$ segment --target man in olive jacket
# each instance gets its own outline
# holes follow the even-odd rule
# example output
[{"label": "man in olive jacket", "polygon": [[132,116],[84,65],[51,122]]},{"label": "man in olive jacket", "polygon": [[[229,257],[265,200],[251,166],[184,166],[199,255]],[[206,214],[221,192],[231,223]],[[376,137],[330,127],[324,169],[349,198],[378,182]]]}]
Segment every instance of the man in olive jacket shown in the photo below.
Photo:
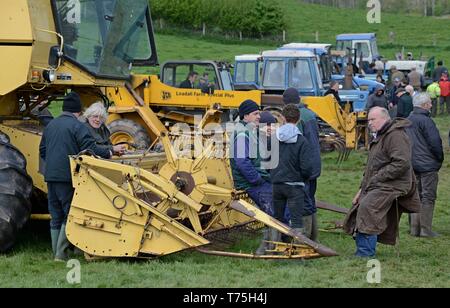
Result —
[{"label": "man in olive jacket", "polygon": [[65,99],[63,105],[63,113],[57,118],[51,121],[45,128],[40,145],[40,156],[45,163],[45,170],[44,175],[48,188],[48,205],[51,216],[50,224],[52,245],[55,261],[67,260],[67,251],[70,246],[65,233],[65,226],[74,192],[71,175],[69,157],[71,155],[76,155],[85,150],[90,150],[95,154],[104,158],[109,158],[113,154],[107,149],[97,147],[94,139],[90,134],[86,126],[78,120],[82,109],[80,97],[77,93],[71,92]]},{"label": "man in olive jacket", "polygon": [[402,212],[414,213],[420,211],[420,202],[416,187],[416,183],[411,161],[411,145],[405,130],[410,124],[409,120],[399,118],[391,120],[387,110],[379,107],[373,107],[369,113],[368,120],[370,129],[374,134],[374,138],[370,145],[367,165],[360,189],[353,201],[353,206],[344,222],[344,231],[351,235],[355,235],[357,249],[356,256],[361,257],[371,257],[375,255],[377,241],[384,244],[395,245],[400,217]]}]

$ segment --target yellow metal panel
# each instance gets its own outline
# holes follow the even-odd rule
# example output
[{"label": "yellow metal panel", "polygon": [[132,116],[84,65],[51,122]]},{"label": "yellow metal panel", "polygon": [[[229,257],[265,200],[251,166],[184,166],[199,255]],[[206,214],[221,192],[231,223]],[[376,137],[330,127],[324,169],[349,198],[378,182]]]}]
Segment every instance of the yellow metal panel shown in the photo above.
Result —
[{"label": "yellow metal panel", "polygon": [[1,71],[0,78],[0,96],[5,95],[23,85],[27,82],[31,58],[32,50],[32,46],[0,46],[0,67]]},{"label": "yellow metal panel", "polygon": [[341,135],[344,136],[346,135],[346,116],[345,112],[341,109],[334,97],[329,95],[325,97],[303,97],[302,102],[306,104],[309,108]]},{"label": "yellow metal panel", "polygon": [[31,43],[33,38],[32,35],[31,23],[27,0],[1,0],[0,21],[0,42],[17,43]]},{"label": "yellow metal panel", "polygon": [[[100,256],[135,257],[140,253],[163,255],[209,243],[208,241],[136,197],[128,191],[122,188],[121,184],[125,178],[114,181],[109,178],[110,173],[121,171],[124,177],[129,174],[133,178],[133,172],[138,171],[133,167],[87,157],[77,162],[83,164],[78,172],[74,172],[73,183],[76,190],[70,212],[66,231],[70,241],[79,248],[93,255]],[[159,185],[168,190],[162,193],[160,197],[167,198],[169,194],[176,192],[172,184],[159,176],[151,174],[144,170],[140,170],[141,180],[145,182],[147,176],[152,179],[152,183]],[[72,170],[77,170],[75,161],[71,161]],[[135,211],[136,207],[139,207],[141,215]],[[92,169],[88,166],[92,164]]]},{"label": "yellow metal panel", "polygon": [[44,67],[48,67],[49,51],[52,46],[59,45],[58,39],[56,34],[47,31],[55,32],[54,18],[51,5],[51,1],[44,1],[28,0],[29,4],[30,19],[32,24],[33,38],[34,39],[33,46],[32,64],[37,66]]},{"label": "yellow metal panel", "polygon": [[150,101],[145,102],[151,106],[165,106],[191,108],[203,108],[208,109],[216,104],[220,105],[223,109],[235,109],[239,107],[242,102],[249,99],[253,100],[260,105],[262,93],[261,91],[215,91],[214,95],[207,95],[196,89],[182,89],[171,87],[162,83],[157,76],[150,76]]}]

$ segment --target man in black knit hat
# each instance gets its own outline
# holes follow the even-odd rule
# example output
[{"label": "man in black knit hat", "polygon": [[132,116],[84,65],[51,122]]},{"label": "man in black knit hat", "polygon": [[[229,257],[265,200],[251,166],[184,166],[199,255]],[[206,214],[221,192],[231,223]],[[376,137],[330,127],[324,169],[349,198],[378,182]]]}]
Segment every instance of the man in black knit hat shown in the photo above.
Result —
[{"label": "man in black knit hat", "polygon": [[46,165],[44,175],[48,188],[48,205],[51,216],[51,220],[50,224],[52,245],[55,261],[62,261],[68,258],[68,251],[70,244],[66,237],[65,228],[66,222],[74,192],[71,175],[69,157],[71,155],[75,155],[85,150],[90,150],[95,154],[104,158],[110,158],[112,154],[109,150],[97,147],[95,140],[90,134],[86,126],[78,120],[82,109],[81,101],[79,96],[76,92],[72,92],[66,96],[63,105],[63,113],[57,118],[51,121],[45,128],[40,145],[40,156]]},{"label": "man in black knit hat", "polygon": [[262,160],[259,149],[258,129],[260,122],[260,114],[259,107],[253,100],[247,100],[242,103],[239,108],[240,120],[236,131],[234,131],[232,153],[234,154],[231,160],[231,164],[235,187],[240,190],[245,190],[253,201],[264,211],[271,214],[272,210],[272,202],[270,178],[269,172],[261,167]]},{"label": "man in black knit hat", "polygon": [[[272,188],[269,171],[263,168],[266,163],[262,158],[260,148],[260,139],[258,135],[258,129],[261,117],[258,104],[251,100],[246,100],[239,107],[240,122],[233,134],[233,141],[231,144],[231,152],[233,156],[230,160],[234,182],[236,189],[246,191],[250,197],[260,209],[270,215],[273,215],[272,194]],[[257,255],[265,254],[267,250],[271,250],[267,242],[268,240],[279,241],[278,238],[271,238],[271,231],[275,236],[279,234],[266,228],[263,231],[263,238],[259,247],[256,252]]]}]

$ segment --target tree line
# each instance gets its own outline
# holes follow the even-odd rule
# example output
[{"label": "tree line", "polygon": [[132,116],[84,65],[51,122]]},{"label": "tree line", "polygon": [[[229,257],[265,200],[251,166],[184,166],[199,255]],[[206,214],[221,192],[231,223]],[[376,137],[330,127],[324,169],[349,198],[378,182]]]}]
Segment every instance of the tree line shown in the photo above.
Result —
[{"label": "tree line", "polygon": [[[380,0],[382,10],[387,12],[410,13],[414,13],[421,14],[425,16],[440,16],[450,14],[450,0]],[[308,3],[324,5],[340,8],[365,9],[368,2],[368,0],[302,0],[303,2]]]},{"label": "tree line", "polygon": [[159,0],[150,1],[152,13],[152,18],[155,20],[163,19],[165,23],[182,28],[187,28],[195,30],[200,30],[206,26],[210,29],[225,33],[239,33],[248,37],[262,37],[266,35],[271,35],[278,34],[285,29],[286,23],[282,9],[275,2],[267,0]]}]

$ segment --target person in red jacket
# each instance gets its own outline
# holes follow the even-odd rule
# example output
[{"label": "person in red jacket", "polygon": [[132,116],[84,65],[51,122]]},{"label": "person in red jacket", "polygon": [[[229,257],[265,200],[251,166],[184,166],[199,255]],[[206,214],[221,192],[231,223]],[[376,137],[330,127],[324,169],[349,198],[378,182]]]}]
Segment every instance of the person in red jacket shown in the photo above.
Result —
[{"label": "person in red jacket", "polygon": [[440,114],[444,114],[444,109],[446,108],[447,115],[448,114],[450,114],[450,84],[448,71],[444,73],[443,73],[439,84],[441,89],[440,108]]}]

